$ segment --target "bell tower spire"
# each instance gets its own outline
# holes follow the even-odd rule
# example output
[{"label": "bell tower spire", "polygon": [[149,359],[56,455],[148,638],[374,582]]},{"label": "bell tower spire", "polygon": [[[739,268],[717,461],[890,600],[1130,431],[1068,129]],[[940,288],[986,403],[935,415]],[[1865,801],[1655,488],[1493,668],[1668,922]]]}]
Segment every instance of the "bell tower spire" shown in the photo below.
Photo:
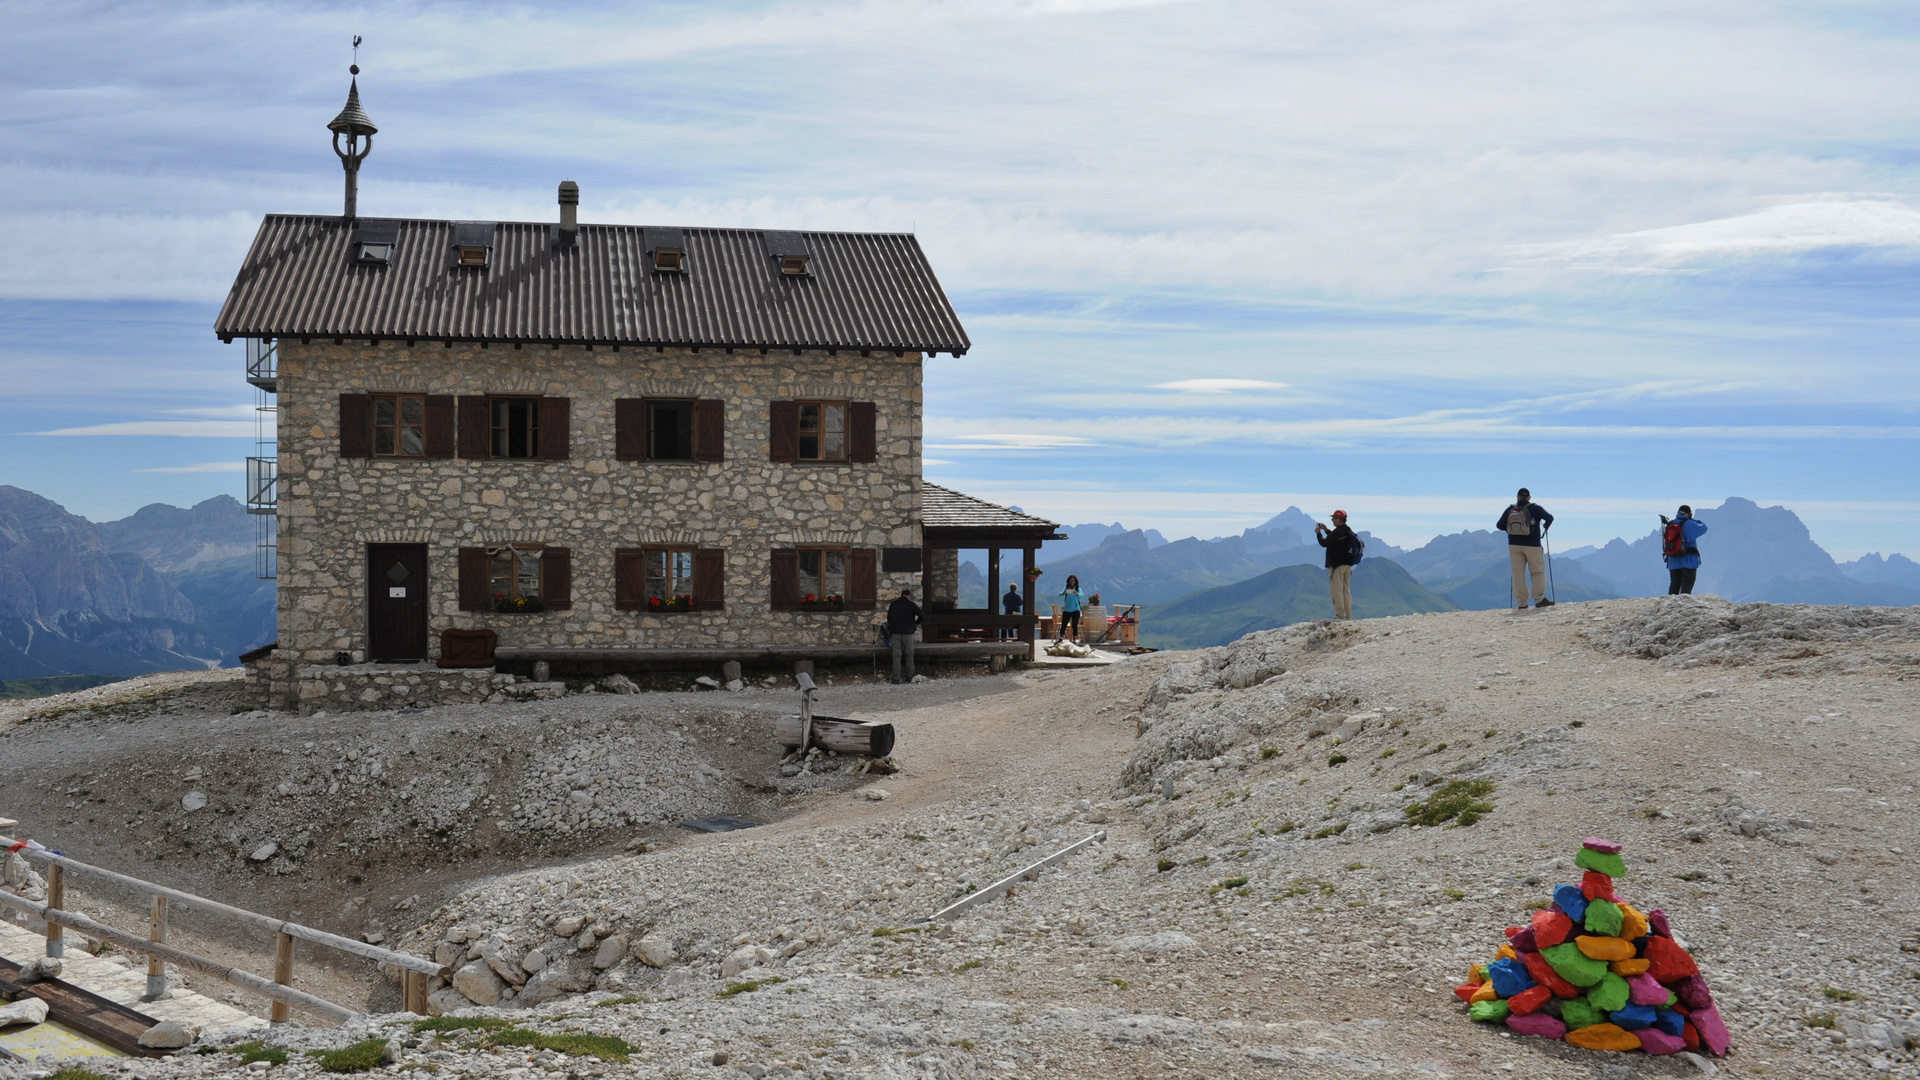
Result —
[{"label": "bell tower spire", "polygon": [[357,183],[360,164],[370,152],[373,135],[378,131],[361,106],[357,88],[357,76],[360,72],[357,62],[357,50],[363,40],[357,34],[353,40],[355,62],[350,67],[350,89],[344,109],[327,125],[333,133],[333,149],[341,161],[344,172],[344,219],[350,221],[357,217]]}]

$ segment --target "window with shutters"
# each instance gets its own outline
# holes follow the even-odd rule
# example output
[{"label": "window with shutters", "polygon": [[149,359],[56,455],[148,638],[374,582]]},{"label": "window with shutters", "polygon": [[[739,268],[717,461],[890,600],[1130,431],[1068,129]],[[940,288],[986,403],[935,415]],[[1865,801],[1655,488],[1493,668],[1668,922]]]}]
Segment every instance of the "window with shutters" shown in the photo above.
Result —
[{"label": "window with shutters", "polygon": [[489,398],[488,405],[490,415],[489,430],[489,456],[496,458],[511,458],[532,459],[540,456],[539,428],[540,399],[536,398]]},{"label": "window with shutters", "polygon": [[802,547],[797,550],[798,575],[797,584],[799,604],[804,608],[840,609],[844,606],[847,580],[848,548]]},{"label": "window with shutters", "polygon": [[803,461],[847,461],[847,402],[799,401],[797,405],[798,419],[797,459]]},{"label": "window with shutters", "polygon": [[695,459],[694,446],[695,402],[691,400],[649,400],[645,403],[647,459],[659,461],[690,461]]},{"label": "window with shutters", "polygon": [[644,551],[645,567],[645,609],[652,611],[692,610],[695,599],[695,548],[651,548]]},{"label": "window with shutters", "polygon": [[545,550],[541,545],[504,545],[488,549],[490,596],[494,610],[509,613],[527,613],[541,611],[542,573],[541,560]]},{"label": "window with shutters", "polygon": [[385,457],[426,457],[426,399],[424,395],[373,395],[371,399],[372,411],[372,456]]}]

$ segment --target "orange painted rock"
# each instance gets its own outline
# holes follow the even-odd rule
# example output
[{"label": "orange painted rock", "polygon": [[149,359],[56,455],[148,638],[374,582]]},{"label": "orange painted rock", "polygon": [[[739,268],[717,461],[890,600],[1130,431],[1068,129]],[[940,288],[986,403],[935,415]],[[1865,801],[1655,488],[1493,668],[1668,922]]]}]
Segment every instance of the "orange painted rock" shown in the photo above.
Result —
[{"label": "orange painted rock", "polygon": [[1616,974],[1629,978],[1647,972],[1651,962],[1642,957],[1615,961],[1610,964],[1610,969]]},{"label": "orange painted rock", "polygon": [[1570,999],[1578,997],[1582,994],[1581,990],[1560,977],[1543,955],[1538,953],[1523,954],[1522,960],[1526,965],[1529,975],[1539,984],[1546,986],[1554,996],[1563,999]]},{"label": "orange painted rock", "polygon": [[1600,1023],[1569,1031],[1564,1040],[1570,1044],[1589,1050],[1622,1052],[1642,1049],[1641,1041],[1636,1035],[1610,1023]]},{"label": "orange painted rock", "polygon": [[1573,931],[1573,922],[1568,915],[1556,908],[1550,907],[1536,911],[1531,922],[1536,948],[1543,950],[1564,943]]},{"label": "orange painted rock", "polygon": [[1511,944],[1502,944],[1496,952],[1496,959],[1513,959],[1517,958],[1518,954]]},{"label": "orange painted rock", "polygon": [[1646,917],[1629,904],[1619,901],[1622,917],[1622,929],[1617,936],[1632,941],[1649,934],[1651,927]]},{"label": "orange painted rock", "polygon": [[1497,1000],[1498,996],[1491,982],[1487,982],[1477,987],[1468,999],[1469,1004],[1476,1004],[1487,1001]]},{"label": "orange painted rock", "polygon": [[1636,950],[1632,942],[1621,937],[1581,935],[1575,941],[1577,948],[1585,955],[1591,958],[1610,962],[1634,959]]},{"label": "orange painted rock", "polygon": [[1485,966],[1476,964],[1470,966],[1467,983],[1473,986],[1477,986],[1487,981],[1487,977]]},{"label": "orange painted rock", "polygon": [[1700,973],[1691,955],[1670,938],[1655,936],[1647,940],[1646,957],[1650,962],[1648,973],[1661,983],[1671,983]]},{"label": "orange painted rock", "polygon": [[1536,1012],[1552,998],[1551,990],[1545,985],[1537,984],[1529,989],[1506,999],[1511,1013],[1522,1016]]},{"label": "orange painted rock", "polygon": [[1583,876],[1581,890],[1584,896],[1590,901],[1597,899],[1614,900],[1613,878],[1604,874],[1588,871]]}]

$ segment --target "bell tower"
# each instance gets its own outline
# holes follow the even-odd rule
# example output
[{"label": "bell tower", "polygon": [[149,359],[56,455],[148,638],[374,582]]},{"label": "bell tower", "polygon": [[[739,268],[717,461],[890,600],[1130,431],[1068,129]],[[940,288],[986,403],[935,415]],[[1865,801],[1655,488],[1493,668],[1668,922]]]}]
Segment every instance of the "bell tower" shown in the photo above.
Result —
[{"label": "bell tower", "polygon": [[[362,108],[358,97],[357,78],[360,70],[356,62],[350,66],[350,91],[344,107],[327,126],[333,134],[333,149],[341,161],[344,172],[344,220],[351,221],[357,218],[357,183],[360,164],[370,152],[373,135],[377,133],[377,129]],[[357,50],[362,40],[357,34],[353,41],[357,62]]]}]

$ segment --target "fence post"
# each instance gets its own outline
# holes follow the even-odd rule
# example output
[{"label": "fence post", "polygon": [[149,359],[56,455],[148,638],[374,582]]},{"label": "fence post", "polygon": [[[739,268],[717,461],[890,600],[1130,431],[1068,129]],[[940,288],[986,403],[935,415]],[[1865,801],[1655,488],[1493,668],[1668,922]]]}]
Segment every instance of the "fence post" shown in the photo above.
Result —
[{"label": "fence post", "polygon": [[[291,988],[293,980],[294,950],[295,939],[289,933],[281,932],[277,934],[274,972],[274,982]],[[270,1021],[275,1028],[285,1026],[291,1019],[291,1005],[277,1000],[271,1004]]]},{"label": "fence post", "polygon": [[[167,940],[168,918],[168,899],[164,896],[155,895],[151,899],[149,940],[164,944]],[[156,955],[149,957],[146,1000],[161,1000],[167,993],[164,961]]]},{"label": "fence post", "polygon": [[411,1013],[424,1016],[429,1014],[427,998],[428,975],[413,971],[403,971],[404,1007]]},{"label": "fence post", "polygon": [[[56,864],[48,868],[46,898],[47,907],[64,910],[64,868]],[[58,959],[64,955],[64,928],[51,922],[46,922],[45,956]]]}]

